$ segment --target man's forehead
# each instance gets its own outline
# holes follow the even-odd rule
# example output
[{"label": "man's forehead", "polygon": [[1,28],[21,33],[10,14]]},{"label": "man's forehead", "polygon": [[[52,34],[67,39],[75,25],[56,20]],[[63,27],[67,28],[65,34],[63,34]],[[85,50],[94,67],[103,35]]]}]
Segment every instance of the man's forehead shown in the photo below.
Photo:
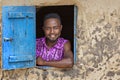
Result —
[{"label": "man's forehead", "polygon": [[52,20],[56,20],[61,21],[59,19],[55,18],[49,18],[44,21]]},{"label": "man's forehead", "polygon": [[60,20],[56,18],[48,18],[50,19],[46,19],[44,22],[44,24],[53,23],[57,23],[55,24],[60,23]]}]

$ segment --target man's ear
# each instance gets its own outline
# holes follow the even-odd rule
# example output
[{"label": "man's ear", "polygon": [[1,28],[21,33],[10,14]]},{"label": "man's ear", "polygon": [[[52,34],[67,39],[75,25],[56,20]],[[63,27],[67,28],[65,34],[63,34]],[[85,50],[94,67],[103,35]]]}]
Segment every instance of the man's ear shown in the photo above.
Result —
[{"label": "man's ear", "polygon": [[62,26],[61,24],[61,29],[60,30],[62,31],[63,24]]}]

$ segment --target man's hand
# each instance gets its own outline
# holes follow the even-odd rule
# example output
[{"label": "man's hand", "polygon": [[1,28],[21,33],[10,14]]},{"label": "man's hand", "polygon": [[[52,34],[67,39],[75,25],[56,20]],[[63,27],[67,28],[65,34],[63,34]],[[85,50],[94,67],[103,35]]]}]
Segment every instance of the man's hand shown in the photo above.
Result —
[{"label": "man's hand", "polygon": [[45,62],[41,57],[38,57],[36,61],[36,64],[39,65],[44,65],[44,61]]}]

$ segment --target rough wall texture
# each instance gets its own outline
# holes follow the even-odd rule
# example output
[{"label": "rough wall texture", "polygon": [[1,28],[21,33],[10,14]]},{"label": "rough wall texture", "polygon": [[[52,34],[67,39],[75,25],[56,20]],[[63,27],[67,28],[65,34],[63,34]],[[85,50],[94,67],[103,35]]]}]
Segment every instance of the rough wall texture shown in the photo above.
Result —
[{"label": "rough wall texture", "polygon": [[[5,5],[33,5],[38,6],[57,5],[75,5],[78,7],[77,32],[77,36],[76,34],[77,40],[77,62],[74,66],[73,69],[67,70],[43,70],[35,68],[26,69],[22,69],[7,71],[2,71],[0,68],[0,79],[3,80],[120,80],[120,4],[119,6],[120,0],[72,0],[19,0],[15,0],[7,1],[9,0],[5,0],[1,2],[0,6]],[[0,9],[0,16],[1,16],[1,7]],[[0,23],[1,22],[1,18],[2,17],[0,17]],[[0,24],[0,28],[1,27],[1,23]],[[1,57],[1,52],[0,55]]]}]

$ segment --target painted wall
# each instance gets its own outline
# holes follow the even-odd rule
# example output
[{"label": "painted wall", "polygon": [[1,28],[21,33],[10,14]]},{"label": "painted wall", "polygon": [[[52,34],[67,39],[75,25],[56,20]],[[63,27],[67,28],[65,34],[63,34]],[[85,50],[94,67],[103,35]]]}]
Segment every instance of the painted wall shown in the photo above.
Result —
[{"label": "painted wall", "polygon": [[[76,5],[78,8],[77,27],[77,32],[76,36],[77,40],[77,62],[74,66],[73,69],[67,70],[51,70],[53,69],[44,70],[35,68],[25,69],[20,69],[8,71],[2,71],[0,67],[0,79],[3,80],[120,80],[120,4],[120,0],[9,0],[11,1],[6,0],[0,1],[0,6],[7,5],[33,5],[37,6],[66,5]],[[1,7],[0,9],[0,21],[1,22]],[[2,29],[1,23],[0,26]],[[1,46],[0,49],[1,51]],[[0,55],[1,57],[1,52]]]}]

